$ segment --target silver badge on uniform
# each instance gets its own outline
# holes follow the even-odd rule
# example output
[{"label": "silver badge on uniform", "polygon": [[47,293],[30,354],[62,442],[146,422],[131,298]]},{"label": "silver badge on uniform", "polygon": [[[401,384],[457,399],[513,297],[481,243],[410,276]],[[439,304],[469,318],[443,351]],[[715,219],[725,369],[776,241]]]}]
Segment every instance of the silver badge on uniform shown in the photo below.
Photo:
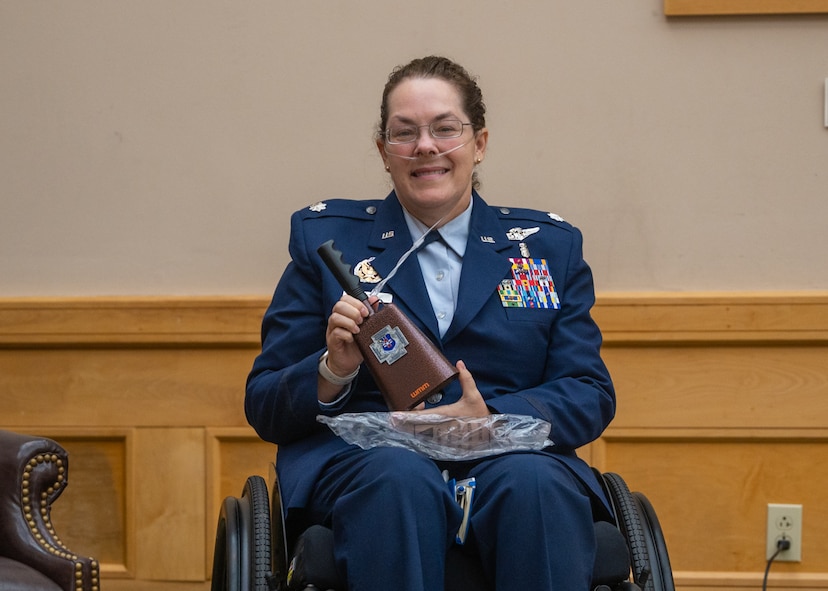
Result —
[{"label": "silver badge on uniform", "polygon": [[323,202],[320,201],[313,204],[309,206],[309,210],[317,213],[323,211],[327,208],[327,204]]},{"label": "silver badge on uniform", "polygon": [[526,229],[518,227],[510,229],[507,233],[507,238],[512,241],[523,241],[527,237],[538,232],[541,229],[538,227],[528,228]]}]

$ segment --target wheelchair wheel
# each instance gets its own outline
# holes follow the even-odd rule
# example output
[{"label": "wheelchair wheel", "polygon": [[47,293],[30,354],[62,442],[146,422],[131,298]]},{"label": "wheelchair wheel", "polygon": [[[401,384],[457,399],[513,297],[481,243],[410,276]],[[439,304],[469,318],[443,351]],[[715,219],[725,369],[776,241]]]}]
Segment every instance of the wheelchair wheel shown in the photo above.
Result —
[{"label": "wheelchair wheel", "polygon": [[654,509],[645,495],[639,492],[633,492],[632,496],[639,510],[643,529],[645,542],[647,546],[653,582],[653,586],[656,591],[675,591],[674,582],[665,539]]},{"label": "wheelchair wheel", "polygon": [[272,583],[279,589],[287,587],[288,565],[288,553],[287,536],[281,497],[281,491],[275,467],[271,462],[269,470],[269,479],[271,495],[270,508],[271,522],[271,561]]},{"label": "wheelchair wheel", "polygon": [[[617,524],[626,539],[630,554],[633,581],[644,591],[675,591],[663,536],[651,505],[645,499],[647,510],[641,500],[644,496],[638,493],[634,496],[623,479],[616,473],[604,473],[603,477],[615,511]],[[660,544],[656,539],[660,539]]]},{"label": "wheelchair wheel", "polygon": [[267,488],[263,478],[251,475],[246,481],[241,498],[231,497],[225,498],[220,511],[214,552],[211,590],[216,591],[269,591],[268,581],[270,573],[270,515]]}]

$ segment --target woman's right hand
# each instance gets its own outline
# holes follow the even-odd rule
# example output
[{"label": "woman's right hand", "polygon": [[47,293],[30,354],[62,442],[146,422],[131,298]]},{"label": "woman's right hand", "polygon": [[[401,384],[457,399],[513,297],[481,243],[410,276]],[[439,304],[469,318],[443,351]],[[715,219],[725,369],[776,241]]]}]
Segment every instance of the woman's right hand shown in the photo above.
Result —
[{"label": "woman's right hand", "polygon": [[[344,377],[350,375],[359,367],[364,359],[353,336],[360,331],[359,325],[370,313],[363,302],[345,293],[333,307],[327,323],[326,336],[326,341],[328,353],[327,362],[328,367],[335,375]],[[342,387],[327,382],[320,376],[319,400],[331,402],[342,389]],[[368,301],[373,305],[377,302],[375,297]]]}]

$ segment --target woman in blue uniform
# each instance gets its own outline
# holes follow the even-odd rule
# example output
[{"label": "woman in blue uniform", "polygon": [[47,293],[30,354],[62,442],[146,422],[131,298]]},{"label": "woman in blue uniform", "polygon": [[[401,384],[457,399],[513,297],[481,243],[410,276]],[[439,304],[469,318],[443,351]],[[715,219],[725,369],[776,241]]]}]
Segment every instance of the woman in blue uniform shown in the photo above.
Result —
[{"label": "woman in blue uniform", "polygon": [[[595,550],[592,513],[607,503],[589,468],[574,451],[600,436],[615,414],[615,396],[610,377],[600,355],[601,335],[590,314],[595,294],[590,270],[583,259],[581,232],[554,214],[515,207],[489,206],[478,193],[476,169],[485,158],[488,138],[482,94],[475,80],[458,64],[443,57],[425,57],[399,67],[389,76],[382,99],[376,146],[395,189],[383,199],[319,201],[291,216],[290,259],[262,323],[263,346],[248,379],[245,407],[248,420],[262,438],[278,444],[277,466],[290,531],[318,522],[334,529],[337,567],[351,590],[442,591],[446,552],[454,540],[463,513],[440,473],[476,480],[476,495],[464,550],[479,555],[487,578],[497,590],[588,590]],[[317,421],[317,415],[387,410],[353,337],[369,312],[361,302],[345,294],[316,253],[318,246],[331,238],[369,290],[389,274],[403,254],[432,226],[440,237],[407,259],[382,289],[460,371],[459,379],[416,411],[456,417],[481,417],[493,413],[527,415],[550,422],[552,446],[540,451],[501,454],[472,462],[438,462],[404,449],[382,447],[366,450],[346,443]]]}]

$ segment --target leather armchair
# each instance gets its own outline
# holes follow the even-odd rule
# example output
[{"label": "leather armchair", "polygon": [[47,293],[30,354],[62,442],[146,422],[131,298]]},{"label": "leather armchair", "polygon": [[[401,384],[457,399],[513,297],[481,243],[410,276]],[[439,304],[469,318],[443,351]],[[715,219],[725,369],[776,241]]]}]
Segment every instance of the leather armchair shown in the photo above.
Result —
[{"label": "leather armchair", "polygon": [[24,435],[0,430],[0,587],[5,591],[99,591],[99,564],[94,558],[78,556],[63,544],[56,533],[50,517],[52,503],[58,498],[67,485],[68,454],[60,445],[49,439]]}]

